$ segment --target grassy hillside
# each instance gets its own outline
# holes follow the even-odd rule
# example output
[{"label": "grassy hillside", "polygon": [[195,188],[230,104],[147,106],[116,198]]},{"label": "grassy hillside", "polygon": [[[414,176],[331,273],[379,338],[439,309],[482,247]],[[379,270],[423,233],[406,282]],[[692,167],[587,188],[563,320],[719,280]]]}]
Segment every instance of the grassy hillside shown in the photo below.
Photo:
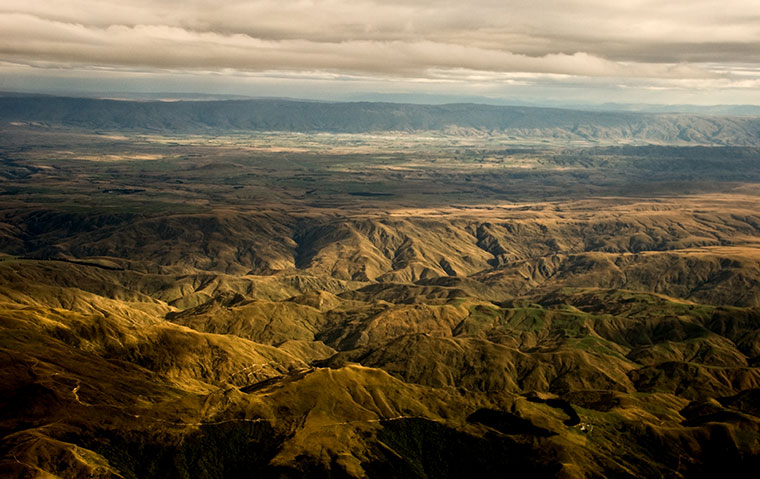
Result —
[{"label": "grassy hillside", "polygon": [[[40,478],[445,477],[635,478],[754,477],[760,464],[760,183],[757,146],[699,147],[632,145],[570,147],[555,140],[522,143],[501,134],[404,133],[372,134],[240,133],[221,136],[61,130],[42,125],[5,125],[0,134],[0,476]],[[162,114],[181,124],[201,120],[176,117],[178,105],[93,102],[93,114],[113,114],[114,125],[152,107],[141,128],[166,128]],[[459,107],[404,112],[405,105],[316,105],[312,108],[383,108],[442,121]],[[571,112],[528,112],[554,129]],[[528,122],[496,108],[493,121]],[[371,113],[356,114],[365,121],[380,122]],[[312,115],[298,121],[329,121]],[[636,116],[612,116],[623,123]]]}]

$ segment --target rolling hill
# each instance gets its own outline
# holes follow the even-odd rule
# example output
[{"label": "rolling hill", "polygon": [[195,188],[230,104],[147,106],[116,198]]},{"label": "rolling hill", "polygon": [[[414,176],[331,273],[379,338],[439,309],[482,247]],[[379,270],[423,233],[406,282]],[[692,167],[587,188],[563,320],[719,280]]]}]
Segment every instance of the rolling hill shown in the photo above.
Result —
[{"label": "rolling hill", "polygon": [[113,102],[81,99],[0,97],[0,332],[0,476],[38,478],[441,478],[518,476],[543,478],[756,477],[760,461],[760,175],[755,119],[613,113],[461,105],[331,104],[268,100],[216,102]]}]

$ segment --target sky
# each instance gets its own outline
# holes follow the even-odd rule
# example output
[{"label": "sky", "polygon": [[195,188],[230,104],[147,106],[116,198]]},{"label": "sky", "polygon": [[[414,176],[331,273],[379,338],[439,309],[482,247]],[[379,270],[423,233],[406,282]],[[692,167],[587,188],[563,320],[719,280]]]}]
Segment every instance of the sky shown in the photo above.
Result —
[{"label": "sky", "polygon": [[717,104],[760,104],[760,1],[756,0],[469,0],[262,0],[258,1],[216,0],[0,0],[0,90],[53,92],[183,92],[344,100],[398,98],[422,103],[475,98],[493,102]]}]

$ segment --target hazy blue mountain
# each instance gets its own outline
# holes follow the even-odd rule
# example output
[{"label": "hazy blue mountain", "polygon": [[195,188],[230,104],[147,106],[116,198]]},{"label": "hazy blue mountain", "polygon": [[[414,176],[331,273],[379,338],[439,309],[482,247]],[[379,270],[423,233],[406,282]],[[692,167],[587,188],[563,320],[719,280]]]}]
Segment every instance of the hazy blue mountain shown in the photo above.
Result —
[{"label": "hazy blue mountain", "polygon": [[372,102],[349,102],[337,103],[275,99],[196,101],[123,101],[62,97],[28,96],[0,96],[0,122],[34,122],[46,125],[105,130],[123,130],[177,132],[256,131],[335,132],[440,131],[463,135],[475,133],[505,133],[521,138],[536,138],[565,141],[583,140],[607,142],[628,141],[667,144],[757,145],[760,140],[760,118],[741,116],[724,116],[576,110],[519,106],[499,106],[465,103],[460,104],[430,105]]}]

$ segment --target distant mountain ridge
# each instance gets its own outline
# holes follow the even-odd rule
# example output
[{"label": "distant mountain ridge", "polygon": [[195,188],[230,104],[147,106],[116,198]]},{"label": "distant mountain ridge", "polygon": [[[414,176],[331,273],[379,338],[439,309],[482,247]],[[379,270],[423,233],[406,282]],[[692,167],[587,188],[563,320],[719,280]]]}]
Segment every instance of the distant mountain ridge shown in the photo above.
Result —
[{"label": "distant mountain ridge", "polygon": [[31,122],[49,126],[93,129],[188,133],[251,131],[324,132],[349,133],[401,131],[443,131],[454,134],[465,135],[475,133],[506,134],[519,138],[567,141],[616,142],[620,141],[667,144],[736,145],[744,146],[760,144],[760,118],[682,114],[592,111],[516,106],[512,107],[474,104],[423,105],[398,103],[352,102],[335,103],[272,99],[197,101],[122,101],[61,97],[27,96],[0,97],[0,122]]}]

